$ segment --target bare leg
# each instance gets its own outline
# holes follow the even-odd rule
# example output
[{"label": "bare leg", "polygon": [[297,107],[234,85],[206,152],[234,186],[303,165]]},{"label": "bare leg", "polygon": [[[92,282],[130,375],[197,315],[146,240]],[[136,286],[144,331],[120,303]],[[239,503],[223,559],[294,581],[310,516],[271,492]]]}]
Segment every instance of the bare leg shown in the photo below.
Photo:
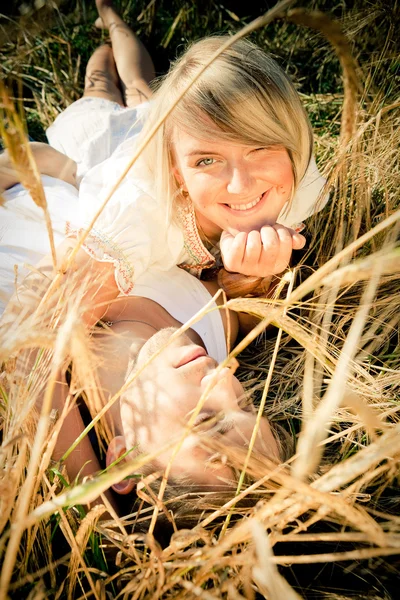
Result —
[{"label": "bare leg", "polygon": [[148,100],[152,94],[148,83],[155,77],[154,66],[150,55],[144,46],[130,28],[124,22],[115,10],[111,0],[96,0],[96,5],[100,16],[95,25],[109,30],[114,58],[120,81],[123,96],[126,106],[133,107]]},{"label": "bare leg", "polygon": [[87,65],[85,77],[85,85],[83,97],[95,97],[104,98],[124,106],[121,90],[119,88],[119,77],[116,68],[113,55],[113,51],[111,47],[107,45],[103,45],[97,48],[89,60]]}]

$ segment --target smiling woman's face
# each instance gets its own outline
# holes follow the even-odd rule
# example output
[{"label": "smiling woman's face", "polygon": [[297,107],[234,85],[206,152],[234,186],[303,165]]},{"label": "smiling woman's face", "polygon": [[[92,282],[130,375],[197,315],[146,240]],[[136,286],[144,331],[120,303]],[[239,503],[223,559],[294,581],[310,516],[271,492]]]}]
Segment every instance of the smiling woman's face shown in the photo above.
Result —
[{"label": "smiling woman's face", "polygon": [[[141,450],[151,454],[168,444],[179,440],[207,385],[215,379],[217,364],[215,360],[208,356],[203,347],[195,344],[186,335],[182,335],[160,353],[135,381],[121,401],[121,416],[127,449],[139,445]],[[241,408],[244,395],[244,390],[230,368],[222,371],[207,398],[195,422],[195,429],[187,436],[175,458],[172,466],[171,477],[188,476],[194,482],[206,485],[217,485],[233,479],[231,468],[209,460],[215,453],[211,448],[213,440],[227,446],[246,447],[250,441],[256,418],[252,410]],[[278,459],[278,449],[267,420],[263,417],[254,448],[254,452]],[[164,329],[157,333],[142,347],[136,362],[136,369],[143,365],[153,353],[167,343],[174,329]],[[166,467],[173,453],[173,447],[157,457],[156,462],[157,467]]]},{"label": "smiling woman's face", "polygon": [[291,195],[294,183],[292,164],[287,150],[281,146],[268,147],[250,146],[219,140],[215,126],[210,122],[210,140],[199,139],[183,130],[175,131],[173,138],[174,173],[179,182],[188,193],[195,209],[197,220],[207,236],[218,239],[223,229],[230,232],[259,230],[266,225],[274,225]]}]

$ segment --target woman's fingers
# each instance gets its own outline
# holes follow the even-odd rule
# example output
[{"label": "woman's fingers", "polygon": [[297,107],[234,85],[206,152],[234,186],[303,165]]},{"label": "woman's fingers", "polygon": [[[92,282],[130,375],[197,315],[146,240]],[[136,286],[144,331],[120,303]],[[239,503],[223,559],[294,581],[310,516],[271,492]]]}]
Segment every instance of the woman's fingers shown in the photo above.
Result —
[{"label": "woman's fingers", "polygon": [[257,231],[250,231],[247,235],[245,250],[242,262],[242,272],[248,275],[254,275],[259,276],[257,272],[256,272],[260,266],[260,257],[262,250],[262,243],[260,233]]},{"label": "woman's fingers", "polygon": [[292,252],[293,246],[293,238],[289,229],[283,226],[276,224],[274,227],[276,233],[279,240],[279,251],[275,261],[274,270],[274,274],[278,274],[284,271],[288,267],[290,260]]},{"label": "woman's fingers", "polygon": [[293,249],[300,249],[304,247],[306,240],[302,235],[289,228],[276,224],[272,226],[263,226],[260,231],[240,232],[234,235],[224,231],[221,237],[221,253],[225,268],[230,271],[258,277],[265,277],[282,273],[288,267]]},{"label": "woman's fingers", "polygon": [[272,226],[263,226],[260,232],[262,243],[262,251],[260,259],[261,264],[260,267],[261,272],[259,276],[264,277],[275,274],[276,270],[275,266],[279,257],[280,249],[280,240],[274,227]]},{"label": "woman's fingers", "polygon": [[[294,250],[298,250],[303,248],[305,246],[306,242],[306,238],[302,235],[294,230],[290,228],[286,228],[290,233],[292,237],[292,247]],[[281,227],[283,226],[278,226]]]},{"label": "woman's fingers", "polygon": [[245,253],[247,234],[244,232],[240,232],[234,235],[224,231],[221,236],[220,244],[221,254],[225,268],[229,271],[243,273],[242,268],[242,264]]}]

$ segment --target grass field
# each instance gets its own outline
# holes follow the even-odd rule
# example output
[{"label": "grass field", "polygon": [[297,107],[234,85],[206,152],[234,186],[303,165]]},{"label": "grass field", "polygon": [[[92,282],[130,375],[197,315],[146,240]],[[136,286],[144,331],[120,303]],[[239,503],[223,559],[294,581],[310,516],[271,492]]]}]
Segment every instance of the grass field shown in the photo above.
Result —
[{"label": "grass field", "polygon": [[[389,600],[397,597],[400,546],[399,493],[400,424],[399,237],[399,41],[399,9],[396,2],[294,2],[290,7],[324,11],[340,24],[348,39],[347,47],[334,27],[321,16],[282,12],[281,17],[250,36],[273,55],[294,79],[314,127],[317,159],[330,184],[331,202],[308,223],[308,248],[298,256],[299,263],[275,300],[246,299],[230,300],[230,308],[258,314],[264,318],[256,339],[241,352],[241,378],[253,386],[257,405],[265,403],[264,414],[285,429],[296,444],[296,454],[280,469],[250,461],[247,469],[256,483],[247,484],[221,508],[209,506],[195,529],[175,532],[170,540],[159,540],[130,526],[138,520],[146,526],[155,507],[140,498],[129,519],[100,520],[102,509],[94,507],[86,516],[83,507],[95,490],[105,491],[113,476],[111,472],[83,485],[69,485],[62,465],[51,462],[52,435],[62,424],[34,414],[35,399],[50,392],[59,365],[70,359],[78,365],[76,386],[86,388],[93,359],[90,341],[79,327],[69,327],[73,308],[58,315],[58,327],[43,327],[46,305],[29,318],[16,321],[12,329],[0,329],[0,422],[1,426],[0,473],[0,600],[11,598],[32,600],[65,598],[128,599],[178,598],[291,600],[296,598]],[[35,140],[45,140],[45,130],[62,110],[81,95],[86,61],[106,35],[93,27],[96,11],[91,2],[66,0],[62,2],[38,4],[13,2],[0,19],[1,75],[18,107],[22,104],[29,133]],[[152,51],[158,75],[165,71],[186,43],[217,31],[234,33],[272,7],[274,2],[204,2],[120,0],[119,11]],[[35,362],[28,378],[21,375],[21,368],[34,358]],[[251,506],[238,500],[248,497],[254,500]],[[276,328],[263,334],[271,322]]]}]

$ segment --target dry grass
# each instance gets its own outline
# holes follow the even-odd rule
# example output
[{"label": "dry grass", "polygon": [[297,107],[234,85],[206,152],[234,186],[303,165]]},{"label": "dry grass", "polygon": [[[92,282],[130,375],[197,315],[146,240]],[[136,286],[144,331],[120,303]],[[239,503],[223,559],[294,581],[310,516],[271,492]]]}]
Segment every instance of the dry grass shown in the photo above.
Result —
[{"label": "dry grass", "polygon": [[43,210],[46,227],[48,233],[54,269],[56,266],[56,257],[53,232],[51,221],[43,188],[38,170],[31,150],[28,141],[26,132],[22,118],[14,108],[14,106],[4,85],[0,83],[0,96],[1,100],[0,109],[0,135],[8,151],[12,163],[17,173],[22,184],[29,192],[31,197],[35,204]]},{"label": "dry grass", "polygon": [[[396,514],[400,448],[399,414],[400,376],[400,346],[398,309],[400,257],[397,241],[400,217],[398,196],[399,174],[396,156],[398,148],[399,106],[392,94],[390,78],[381,80],[383,67],[390,73],[390,49],[378,54],[368,73],[365,63],[358,70],[341,43],[342,61],[353,70],[344,78],[347,106],[340,147],[335,124],[325,127],[317,139],[318,152],[333,189],[331,203],[311,221],[309,250],[292,274],[291,283],[276,300],[240,299],[230,301],[230,308],[262,315],[262,323],[232,353],[241,353],[241,377],[253,385],[260,410],[283,425],[297,439],[297,454],[283,467],[237,455],[230,457],[239,471],[250,473],[253,483],[244,477],[236,494],[229,494],[221,507],[205,494],[204,513],[195,528],[176,531],[161,548],[153,534],[156,513],[167,510],[171,500],[162,497],[163,483],[147,481],[138,493],[139,499],[128,517],[99,520],[103,509],[95,507],[84,517],[81,507],[133,469],[120,465],[90,481],[69,488],[65,484],[63,466],[51,464],[51,452],[66,413],[54,421],[51,409],[52,390],[57,381],[59,369],[68,360],[75,361],[74,387],[88,390],[88,401],[98,415],[104,399],[97,394],[94,372],[96,361],[91,342],[79,323],[78,301],[71,293],[79,273],[62,279],[59,292],[69,300],[56,306],[50,327],[45,304],[30,316],[21,314],[11,329],[1,329],[0,359],[3,363],[0,403],[2,430],[0,485],[0,555],[2,564],[0,598],[187,598],[251,600],[258,594],[271,600],[361,597],[345,588],[349,570],[368,582],[382,580],[379,590],[369,583],[363,598],[390,598],[390,578],[395,571],[394,557],[400,553],[400,519]],[[56,69],[50,74],[56,82],[40,101],[42,123],[47,124],[75,95],[64,88]],[[164,39],[165,48],[188,15],[178,10]],[[350,31],[359,35],[353,12],[345,20]],[[329,579],[327,565],[336,565],[336,582]],[[271,322],[278,328],[278,334],[262,334]],[[38,398],[44,398],[39,418],[34,409]],[[303,12],[291,13],[291,19],[307,20]],[[335,589],[339,572],[345,589]],[[307,23],[313,27],[319,22],[315,14]],[[28,58],[31,42],[28,33],[25,48]],[[153,457],[138,457],[136,467]],[[151,27],[152,2],[146,8]],[[66,82],[76,77],[76,70],[69,73]],[[311,95],[304,100],[310,105],[316,100]],[[363,13],[360,22],[373,18]],[[63,551],[56,552],[63,536]],[[51,34],[43,44],[49,49]],[[319,570],[308,570],[313,563]]]}]

